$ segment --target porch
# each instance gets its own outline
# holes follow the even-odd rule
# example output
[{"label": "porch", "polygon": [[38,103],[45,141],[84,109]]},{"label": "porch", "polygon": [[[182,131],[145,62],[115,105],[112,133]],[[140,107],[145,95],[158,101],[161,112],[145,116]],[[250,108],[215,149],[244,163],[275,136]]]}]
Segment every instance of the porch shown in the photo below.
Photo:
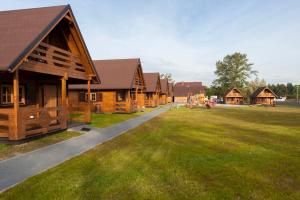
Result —
[{"label": "porch", "polygon": [[[73,81],[73,79],[69,79],[65,76],[57,76],[20,70],[16,70],[14,73],[4,72],[0,72],[1,77],[0,84],[0,138],[11,140],[19,140],[34,136],[56,131],[67,129],[68,125],[68,120],[76,121],[89,122],[90,120],[89,103],[87,102],[81,105],[76,109],[68,105],[68,100],[67,81]],[[69,117],[75,113],[81,113],[84,117],[80,120],[75,120]]]}]

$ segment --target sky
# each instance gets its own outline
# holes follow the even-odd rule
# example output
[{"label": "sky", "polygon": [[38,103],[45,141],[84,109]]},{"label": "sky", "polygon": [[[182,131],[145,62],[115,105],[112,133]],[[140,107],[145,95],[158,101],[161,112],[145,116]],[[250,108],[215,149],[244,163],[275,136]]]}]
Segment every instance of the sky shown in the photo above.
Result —
[{"label": "sky", "polygon": [[0,10],[7,10],[57,5],[70,4],[90,53],[93,59],[141,58],[144,73],[149,72],[171,73],[176,81],[201,81],[208,86],[216,78],[214,73],[216,61],[221,60],[226,55],[238,52],[247,54],[250,62],[254,63],[253,69],[259,71],[258,76],[265,79],[269,83],[284,83],[291,82],[300,84],[300,0],[294,0],[168,0],[51,0],[0,0]]}]

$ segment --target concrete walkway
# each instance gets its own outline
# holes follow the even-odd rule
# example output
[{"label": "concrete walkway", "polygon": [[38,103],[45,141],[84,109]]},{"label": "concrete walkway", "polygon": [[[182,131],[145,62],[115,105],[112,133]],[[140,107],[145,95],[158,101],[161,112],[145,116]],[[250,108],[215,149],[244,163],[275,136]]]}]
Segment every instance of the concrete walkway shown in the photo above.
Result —
[{"label": "concrete walkway", "polygon": [[[89,150],[97,145],[107,141],[129,130],[138,126],[151,119],[168,110],[171,106],[165,106],[161,108],[132,119],[104,128],[92,128],[90,131],[83,135],[76,137],[51,145],[42,148],[37,150],[16,156],[6,160],[0,161],[0,191],[2,192],[22,182],[30,177],[38,174],[63,162],[81,154]],[[84,126],[71,128],[74,131],[80,131]]]}]

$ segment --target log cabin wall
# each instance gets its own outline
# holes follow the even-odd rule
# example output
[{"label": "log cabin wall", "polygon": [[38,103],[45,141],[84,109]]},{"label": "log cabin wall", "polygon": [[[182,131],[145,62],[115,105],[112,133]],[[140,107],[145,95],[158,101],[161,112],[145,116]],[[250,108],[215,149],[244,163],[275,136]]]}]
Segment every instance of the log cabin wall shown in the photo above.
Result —
[{"label": "log cabin wall", "polygon": [[243,96],[239,90],[235,88],[233,88],[228,91],[224,97],[224,100],[226,104],[230,104],[235,105],[243,104],[244,97]]},{"label": "log cabin wall", "polygon": [[159,104],[159,95],[157,93],[151,92],[149,92],[145,94],[145,106],[148,107],[157,107]]},{"label": "log cabin wall", "polygon": [[[90,100],[91,106],[90,108],[91,112],[100,113],[130,113],[138,111],[137,106],[137,101],[135,91],[127,90],[91,90]],[[87,91],[85,90],[71,90],[69,93],[69,103],[75,105],[79,104],[83,102],[87,102]]]},{"label": "log cabin wall", "polygon": [[276,97],[270,89],[266,88],[262,90],[259,94],[254,97],[251,97],[251,104],[257,104],[270,105],[274,105]]},{"label": "log cabin wall", "polygon": [[161,94],[160,97],[160,105],[164,105],[167,104],[167,95],[165,94]]},{"label": "log cabin wall", "polygon": [[187,97],[185,96],[179,97],[181,96],[176,96],[174,97],[174,101],[175,103],[186,104],[187,102]]}]

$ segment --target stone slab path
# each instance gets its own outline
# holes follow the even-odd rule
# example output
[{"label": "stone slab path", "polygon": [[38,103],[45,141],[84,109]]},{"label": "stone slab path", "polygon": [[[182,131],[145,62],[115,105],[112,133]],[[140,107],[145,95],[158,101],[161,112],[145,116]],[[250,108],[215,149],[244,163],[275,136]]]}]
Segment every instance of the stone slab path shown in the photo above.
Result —
[{"label": "stone slab path", "polygon": [[[138,126],[151,119],[168,110],[171,107],[168,105],[161,108],[132,119],[113,125],[103,128],[91,128],[91,130],[85,134],[51,145],[26,153],[4,160],[0,161],[0,193],[22,182],[28,178],[38,174],[62,163],[89,150],[97,145],[105,142],[129,130]],[[72,131],[81,131],[82,128],[88,126],[80,126],[71,128]]]}]

